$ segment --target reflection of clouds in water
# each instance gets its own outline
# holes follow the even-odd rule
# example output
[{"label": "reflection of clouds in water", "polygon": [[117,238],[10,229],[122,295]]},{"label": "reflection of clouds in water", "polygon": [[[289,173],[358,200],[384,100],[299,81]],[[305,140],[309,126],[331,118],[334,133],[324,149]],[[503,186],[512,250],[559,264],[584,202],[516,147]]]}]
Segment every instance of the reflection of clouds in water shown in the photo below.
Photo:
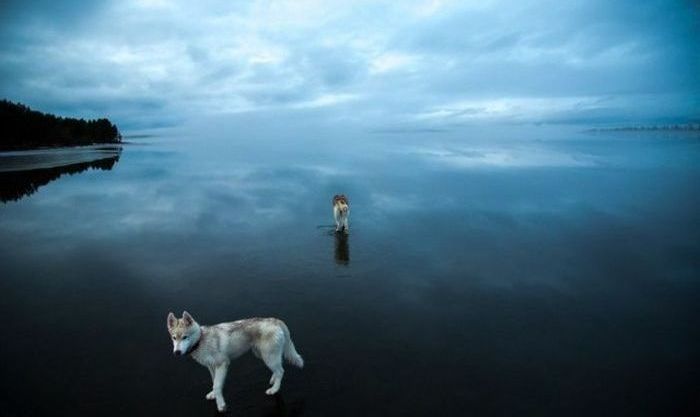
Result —
[{"label": "reflection of clouds in water", "polygon": [[598,165],[598,161],[593,156],[586,154],[579,154],[540,147],[509,146],[500,147],[449,148],[443,147],[428,148],[424,147],[412,149],[410,152],[447,166],[458,168],[478,168],[483,167],[506,168],[568,167],[590,167]]},{"label": "reflection of clouds in water", "polygon": [[372,207],[376,210],[383,212],[392,213],[408,211],[419,209],[426,206],[426,202],[417,195],[413,194],[402,194],[385,192],[379,193],[374,192],[370,194],[370,199]]},{"label": "reflection of clouds in water", "polygon": [[[205,169],[199,174],[191,175],[179,173],[179,168],[167,168],[166,175],[151,176],[149,172],[139,170],[123,171],[99,178],[103,185],[97,191],[91,176],[71,178],[22,203],[22,207],[9,208],[20,213],[10,222],[0,222],[4,229],[33,233],[62,235],[69,230],[97,237],[146,232],[150,231],[183,234],[197,233],[204,229],[230,228],[235,227],[273,228],[277,224],[294,220],[297,214],[310,199],[310,189],[333,173],[319,168],[291,167],[272,169],[265,165],[255,166],[245,165],[209,172]],[[40,213],[45,218],[53,218],[56,224],[75,223],[70,226],[38,231],[31,213]]]},{"label": "reflection of clouds in water", "polygon": [[317,164],[315,165],[297,166],[298,169],[302,169],[306,171],[311,171],[314,175],[319,176],[330,177],[343,175],[348,174],[339,168],[340,167],[335,166],[323,165]]},{"label": "reflection of clouds in water", "polygon": [[[86,241],[112,242],[119,250],[119,257],[133,262],[149,277],[171,278],[187,270],[195,257],[204,258],[254,238],[259,245],[268,238],[278,239],[277,229],[287,230],[309,214],[313,205],[330,206],[328,199],[312,191],[324,183],[331,172],[317,167],[291,166],[273,168],[268,164],[232,163],[231,168],[202,166],[196,173],[182,171],[180,163],[162,164],[163,175],[151,175],[152,168],[135,158],[127,158],[125,169],[105,175],[97,172],[56,182],[53,187],[6,210],[0,218],[0,229],[8,236],[32,236],[32,251],[43,253],[53,251],[56,239],[67,242],[61,250],[74,250]],[[347,244],[338,248],[341,261],[349,258]],[[309,218],[316,223],[320,219],[312,213]],[[181,256],[184,247],[188,247],[187,256]],[[321,213],[330,216],[330,209]]]},{"label": "reflection of clouds in water", "polygon": [[316,167],[292,167],[272,169],[266,166],[240,166],[226,170],[217,170],[216,172],[184,177],[177,181],[170,180],[144,189],[138,183],[121,188],[121,198],[129,199],[132,211],[123,215],[120,220],[122,225],[135,228],[152,227],[184,230],[190,227],[194,229],[205,227],[239,227],[245,225],[267,225],[272,227],[277,223],[289,221],[305,202],[311,184],[322,182],[325,176],[334,175],[333,171]]}]

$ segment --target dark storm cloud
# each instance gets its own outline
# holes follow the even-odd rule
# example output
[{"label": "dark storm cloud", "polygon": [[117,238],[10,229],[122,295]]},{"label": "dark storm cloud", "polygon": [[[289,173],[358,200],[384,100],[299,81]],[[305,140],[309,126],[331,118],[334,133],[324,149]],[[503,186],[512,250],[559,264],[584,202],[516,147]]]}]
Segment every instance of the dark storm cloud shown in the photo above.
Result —
[{"label": "dark storm cloud", "polygon": [[374,127],[411,125],[431,129],[446,125],[494,120],[525,122],[608,122],[638,120],[691,120],[700,117],[700,43],[698,9],[692,2],[574,1],[489,1],[473,2],[441,1],[387,2],[260,1],[234,4],[226,1],[170,2],[162,0],[96,1],[92,2],[5,2],[1,8],[0,95],[51,111],[89,116],[105,114],[133,127],[175,123],[204,114],[261,111],[294,111],[305,108],[324,108],[323,117],[357,121]]}]

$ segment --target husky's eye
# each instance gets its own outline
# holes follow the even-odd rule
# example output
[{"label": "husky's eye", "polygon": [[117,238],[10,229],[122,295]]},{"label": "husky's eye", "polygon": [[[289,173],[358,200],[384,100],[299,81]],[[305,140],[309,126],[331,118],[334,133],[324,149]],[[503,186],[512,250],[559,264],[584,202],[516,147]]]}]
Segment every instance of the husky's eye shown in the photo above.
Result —
[{"label": "husky's eye", "polygon": [[182,337],[183,340],[187,339],[189,337],[185,335],[185,336]]},{"label": "husky's eye", "polygon": [[171,338],[174,340],[176,340],[176,337],[174,336]]}]

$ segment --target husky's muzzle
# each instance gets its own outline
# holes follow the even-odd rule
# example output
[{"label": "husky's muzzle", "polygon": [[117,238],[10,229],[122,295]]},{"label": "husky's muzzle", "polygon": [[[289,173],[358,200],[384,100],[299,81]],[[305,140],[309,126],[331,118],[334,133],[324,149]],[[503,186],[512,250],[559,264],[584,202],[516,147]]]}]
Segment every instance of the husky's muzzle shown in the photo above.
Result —
[{"label": "husky's muzzle", "polygon": [[200,345],[201,340],[201,336],[200,338],[197,342],[190,346],[188,346],[183,350],[178,349],[173,351],[174,356],[185,356],[190,354],[197,350]]}]

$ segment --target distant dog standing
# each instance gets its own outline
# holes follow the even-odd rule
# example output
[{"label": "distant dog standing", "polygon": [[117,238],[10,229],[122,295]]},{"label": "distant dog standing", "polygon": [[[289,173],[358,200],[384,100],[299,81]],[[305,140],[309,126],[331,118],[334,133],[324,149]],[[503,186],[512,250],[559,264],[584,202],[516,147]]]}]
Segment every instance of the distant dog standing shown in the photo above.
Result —
[{"label": "distant dog standing", "polygon": [[187,312],[183,312],[182,319],[177,319],[171,311],[167,318],[167,327],[173,341],[173,351],[175,355],[190,355],[200,364],[208,368],[212,379],[212,391],[205,395],[207,400],[216,400],[217,408],[220,412],[226,411],[226,404],[222,394],[223,387],[230,361],[250,350],[267,365],[272,372],[270,382],[271,387],[265,393],[271,396],[279,391],[284,371],[282,364],[283,358],[293,365],[302,368],[304,364],[302,357],[297,353],[288,328],[283,321],[275,318],[252,318],[206,326],[200,325]]},{"label": "distant dog standing", "polygon": [[333,213],[335,221],[336,227],[336,232],[340,232],[342,230],[345,234],[349,233],[348,219],[349,213],[349,207],[348,200],[346,196],[342,194],[333,196]]}]

